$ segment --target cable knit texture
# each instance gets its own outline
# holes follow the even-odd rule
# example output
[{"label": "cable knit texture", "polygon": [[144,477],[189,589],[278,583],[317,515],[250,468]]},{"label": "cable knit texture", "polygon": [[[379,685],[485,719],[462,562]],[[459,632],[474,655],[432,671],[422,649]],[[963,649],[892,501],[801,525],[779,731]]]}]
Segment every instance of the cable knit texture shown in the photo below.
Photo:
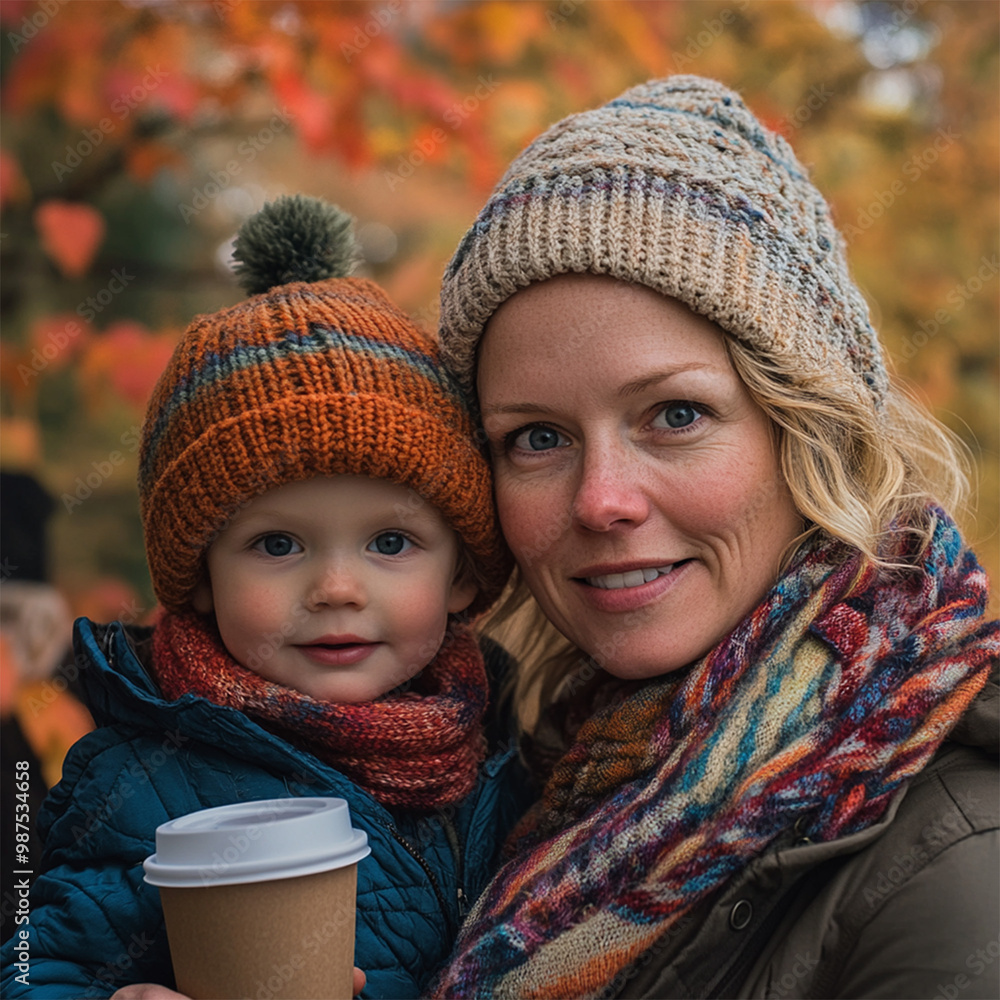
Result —
[{"label": "cable knit texture", "polygon": [[736,93],[714,81],[684,74],[638,86],[600,108],[565,118],[541,135],[514,160],[448,265],[441,292],[441,333],[445,356],[470,394],[474,388],[476,352],[485,324],[501,304],[521,287],[567,272],[591,272],[641,284],[680,300],[765,356],[782,356],[805,375],[844,376],[842,390],[881,405],[887,388],[886,370],[865,301],[848,274],[844,241],[833,225],[828,206],[785,140],[762,126]]},{"label": "cable knit texture", "polygon": [[483,658],[477,642],[468,630],[456,626],[434,659],[404,691],[396,691],[370,702],[346,704],[320,701],[263,678],[238,663],[225,648],[213,624],[196,614],[167,614],[153,633],[153,670],[167,699],[196,695],[222,706],[238,709],[289,742],[323,760],[369,791],[381,804],[425,811],[459,802],[473,789],[486,750],[482,725],[488,694],[488,683]]},{"label": "cable knit texture", "polygon": [[413,487],[415,504],[429,502],[439,509],[477,560],[487,583],[470,610],[482,610],[499,594],[510,570],[493,515],[490,470],[477,445],[474,428],[460,389],[441,364],[436,343],[409,320],[374,283],[362,279],[336,278],[279,286],[218,313],[197,318],[189,327],[155,388],[142,429],[139,488],[148,564],[157,598],[170,611],[185,611],[202,570],[202,557],[215,536],[246,503],[267,490],[302,479],[340,474],[366,475]]},{"label": "cable knit texture", "polygon": [[916,562],[915,570],[892,575],[863,563],[859,554],[836,541],[812,544],[734,632],[691,669],[647,683],[586,721],[552,774],[542,798],[512,834],[508,861],[482,896],[464,927],[437,997],[577,998],[610,995],[610,984],[703,899],[715,892],[792,826],[814,841],[830,841],[866,828],[880,819],[894,791],[925,766],[985,682],[1000,650],[999,623],[984,620],[987,578],[946,513],[932,508],[933,538],[926,552],[916,560],[901,533],[898,555]]}]

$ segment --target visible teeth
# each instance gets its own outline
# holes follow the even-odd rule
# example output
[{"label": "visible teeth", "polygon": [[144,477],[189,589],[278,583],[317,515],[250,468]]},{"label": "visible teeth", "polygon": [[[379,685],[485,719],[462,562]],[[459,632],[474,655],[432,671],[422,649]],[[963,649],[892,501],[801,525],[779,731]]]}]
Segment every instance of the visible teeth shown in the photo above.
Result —
[{"label": "visible teeth", "polygon": [[620,589],[636,587],[652,581],[659,576],[670,572],[674,564],[664,566],[639,569],[621,574],[609,574],[601,576],[586,578],[588,584],[601,589]]}]

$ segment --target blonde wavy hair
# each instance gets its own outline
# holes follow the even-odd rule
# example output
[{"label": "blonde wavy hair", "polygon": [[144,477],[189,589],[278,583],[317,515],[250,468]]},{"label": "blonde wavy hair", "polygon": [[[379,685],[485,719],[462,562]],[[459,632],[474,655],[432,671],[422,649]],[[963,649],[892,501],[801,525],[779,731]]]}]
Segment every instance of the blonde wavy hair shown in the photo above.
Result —
[{"label": "blonde wavy hair", "polygon": [[[876,410],[857,377],[828,371],[808,373],[786,367],[777,359],[764,357],[723,331],[730,362],[755,401],[769,417],[782,473],[796,508],[806,522],[806,529],[789,544],[781,564],[785,567],[804,543],[821,533],[844,541],[861,552],[865,561],[890,568],[905,569],[885,556],[894,533],[904,531],[916,538],[918,552],[926,547],[932,530],[922,512],[929,501],[957,514],[968,509],[971,456],[968,447],[893,378],[882,410]],[[503,644],[521,663],[511,691],[523,726],[530,729],[540,706],[550,703],[567,677],[585,677],[598,669],[590,657],[557,631],[537,605],[517,569],[502,600],[483,622],[483,630]]]}]

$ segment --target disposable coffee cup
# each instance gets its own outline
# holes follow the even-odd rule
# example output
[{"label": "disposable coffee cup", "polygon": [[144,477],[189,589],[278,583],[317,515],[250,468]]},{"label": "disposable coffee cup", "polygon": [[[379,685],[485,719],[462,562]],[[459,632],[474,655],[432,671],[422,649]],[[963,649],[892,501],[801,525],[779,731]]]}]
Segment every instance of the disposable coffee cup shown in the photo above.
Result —
[{"label": "disposable coffee cup", "polygon": [[293,798],[246,802],[194,812],[163,824],[156,829],[156,852],[144,862],[145,880],[159,888],[178,991],[200,1000],[351,1000],[353,987],[357,862],[370,853],[365,832],[352,828],[348,804],[340,798]]}]

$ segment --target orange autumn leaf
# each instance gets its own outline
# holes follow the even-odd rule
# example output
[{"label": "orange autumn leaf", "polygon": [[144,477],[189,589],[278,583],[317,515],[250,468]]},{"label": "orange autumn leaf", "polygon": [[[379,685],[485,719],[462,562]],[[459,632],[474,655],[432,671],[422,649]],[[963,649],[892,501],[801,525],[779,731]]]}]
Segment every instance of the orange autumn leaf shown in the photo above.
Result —
[{"label": "orange autumn leaf", "polygon": [[89,712],[79,700],[67,691],[65,682],[59,678],[29,682],[23,680],[24,671],[14,643],[0,630],[0,713],[5,718],[16,716],[26,740],[41,763],[45,782],[51,788],[61,777],[62,763],[69,748],[95,726]]},{"label": "orange autumn leaf", "polygon": [[28,416],[0,416],[0,452],[3,456],[4,465],[11,468],[32,469],[41,467],[42,461],[41,430],[36,419]]},{"label": "orange autumn leaf", "polygon": [[20,684],[23,671],[15,645],[1,629],[0,632],[0,717],[6,719],[13,715],[17,693]]},{"label": "orange autumn leaf", "polygon": [[41,763],[44,781],[50,788],[60,780],[63,761],[71,746],[95,727],[89,712],[79,700],[68,691],[60,678],[24,684],[17,695],[17,715],[26,739]]},{"label": "orange autumn leaf", "polygon": [[55,199],[50,199],[41,203],[35,211],[34,219],[44,250],[66,277],[78,277],[87,271],[105,234],[105,222],[103,216],[91,206],[81,203],[73,203]]},{"label": "orange autumn leaf", "polygon": [[479,43],[488,59],[501,65],[512,65],[550,25],[546,21],[547,10],[542,5],[526,5],[522,7],[492,0],[472,8],[478,18],[481,31]]},{"label": "orange autumn leaf", "polygon": [[658,75],[664,72],[667,65],[666,58],[668,53],[660,41],[656,28],[656,22],[662,19],[669,22],[671,16],[670,9],[657,5],[651,17],[641,5],[637,6],[619,1],[612,4],[598,4],[593,7],[594,15],[603,22],[604,30],[611,38],[616,34],[624,40],[636,64],[641,65],[648,75]]},{"label": "orange autumn leaf", "polygon": [[13,155],[4,150],[0,150],[0,207],[12,201],[20,200],[28,193],[28,186],[17,160]]},{"label": "orange autumn leaf", "polygon": [[181,172],[186,165],[184,158],[177,150],[163,143],[145,142],[127,149],[126,168],[130,176],[143,183],[150,183],[157,173],[165,167],[172,167]]},{"label": "orange autumn leaf", "polygon": [[64,70],[66,75],[64,83],[58,94],[58,107],[67,121],[77,123],[82,127],[99,122],[107,109],[101,93],[101,85],[106,69],[106,64],[101,55],[101,49],[104,39],[104,30],[97,25],[72,25],[72,36],[76,36],[77,44],[84,50],[80,57],[67,63]]},{"label": "orange autumn leaf", "polygon": [[36,395],[37,377],[40,369],[33,365],[30,351],[8,341],[0,341],[0,383],[13,412],[18,412],[30,407]]}]

